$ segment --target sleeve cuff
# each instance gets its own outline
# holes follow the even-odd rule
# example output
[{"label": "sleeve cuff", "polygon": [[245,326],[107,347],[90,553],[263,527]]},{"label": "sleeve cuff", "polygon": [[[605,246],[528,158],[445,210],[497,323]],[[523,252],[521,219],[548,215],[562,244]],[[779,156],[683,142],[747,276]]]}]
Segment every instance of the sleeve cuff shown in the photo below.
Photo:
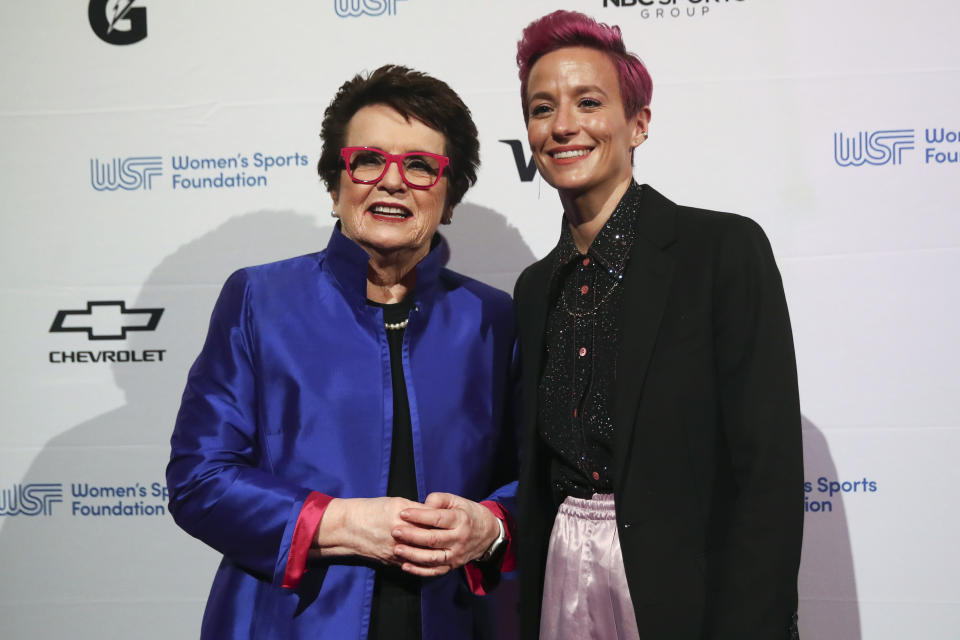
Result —
[{"label": "sleeve cuff", "polygon": [[515,533],[515,523],[511,515],[500,503],[493,501],[482,501],[480,504],[489,509],[504,525],[506,541],[506,550],[497,557],[486,563],[471,562],[464,565],[465,576],[471,592],[477,595],[486,595],[499,581],[501,573],[513,571],[516,567],[516,556],[513,541]]},{"label": "sleeve cuff", "polygon": [[298,586],[306,570],[307,557],[318,528],[327,507],[333,497],[314,491],[309,494],[302,505],[295,527],[282,583],[283,587],[292,589]]}]

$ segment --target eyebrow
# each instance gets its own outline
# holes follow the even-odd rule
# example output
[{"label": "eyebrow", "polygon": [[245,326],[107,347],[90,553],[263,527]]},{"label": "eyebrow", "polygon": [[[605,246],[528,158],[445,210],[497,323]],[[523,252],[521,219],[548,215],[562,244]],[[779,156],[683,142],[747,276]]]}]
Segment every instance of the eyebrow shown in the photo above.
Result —
[{"label": "eyebrow", "polygon": [[585,93],[594,92],[600,93],[605,96],[607,95],[603,89],[597,85],[581,85],[574,88],[575,95],[581,95]]}]

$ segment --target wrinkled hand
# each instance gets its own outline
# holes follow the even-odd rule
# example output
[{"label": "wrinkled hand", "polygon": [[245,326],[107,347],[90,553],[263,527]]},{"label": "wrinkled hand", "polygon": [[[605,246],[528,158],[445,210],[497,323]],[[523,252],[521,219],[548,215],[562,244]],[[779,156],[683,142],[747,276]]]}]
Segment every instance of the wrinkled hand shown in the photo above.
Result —
[{"label": "wrinkled hand", "polygon": [[422,505],[416,505],[402,510],[399,515],[405,523],[394,529],[393,536],[397,541],[393,555],[403,560],[401,569],[415,575],[424,576],[442,575],[482,556],[499,534],[497,519],[489,509],[477,503],[449,493],[431,493]]},{"label": "wrinkled hand", "polygon": [[396,541],[391,533],[399,527],[408,526],[399,514],[407,509],[423,507],[419,503],[397,497],[334,499],[328,505],[318,528],[313,547],[310,552],[311,557],[360,556],[376,560],[386,564],[401,565],[405,560],[395,554]]}]

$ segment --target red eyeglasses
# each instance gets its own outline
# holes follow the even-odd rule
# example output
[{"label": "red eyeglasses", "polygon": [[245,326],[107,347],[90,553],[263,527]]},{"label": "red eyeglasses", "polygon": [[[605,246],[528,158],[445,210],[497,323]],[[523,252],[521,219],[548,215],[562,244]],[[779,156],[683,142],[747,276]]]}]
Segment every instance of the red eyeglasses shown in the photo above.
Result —
[{"label": "red eyeglasses", "polygon": [[373,184],[379,182],[386,173],[391,163],[397,163],[401,178],[405,184],[414,189],[429,189],[439,181],[444,169],[450,162],[448,157],[427,152],[412,152],[400,154],[392,154],[373,147],[343,147],[341,153],[348,175],[353,182],[361,184]]}]

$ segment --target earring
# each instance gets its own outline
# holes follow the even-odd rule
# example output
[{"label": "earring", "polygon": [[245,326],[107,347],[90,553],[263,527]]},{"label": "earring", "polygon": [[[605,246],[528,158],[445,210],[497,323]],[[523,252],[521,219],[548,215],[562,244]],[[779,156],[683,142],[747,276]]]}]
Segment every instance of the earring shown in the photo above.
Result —
[{"label": "earring", "polygon": [[330,214],[332,218],[337,219],[339,218],[338,214],[333,210],[332,209]]}]

